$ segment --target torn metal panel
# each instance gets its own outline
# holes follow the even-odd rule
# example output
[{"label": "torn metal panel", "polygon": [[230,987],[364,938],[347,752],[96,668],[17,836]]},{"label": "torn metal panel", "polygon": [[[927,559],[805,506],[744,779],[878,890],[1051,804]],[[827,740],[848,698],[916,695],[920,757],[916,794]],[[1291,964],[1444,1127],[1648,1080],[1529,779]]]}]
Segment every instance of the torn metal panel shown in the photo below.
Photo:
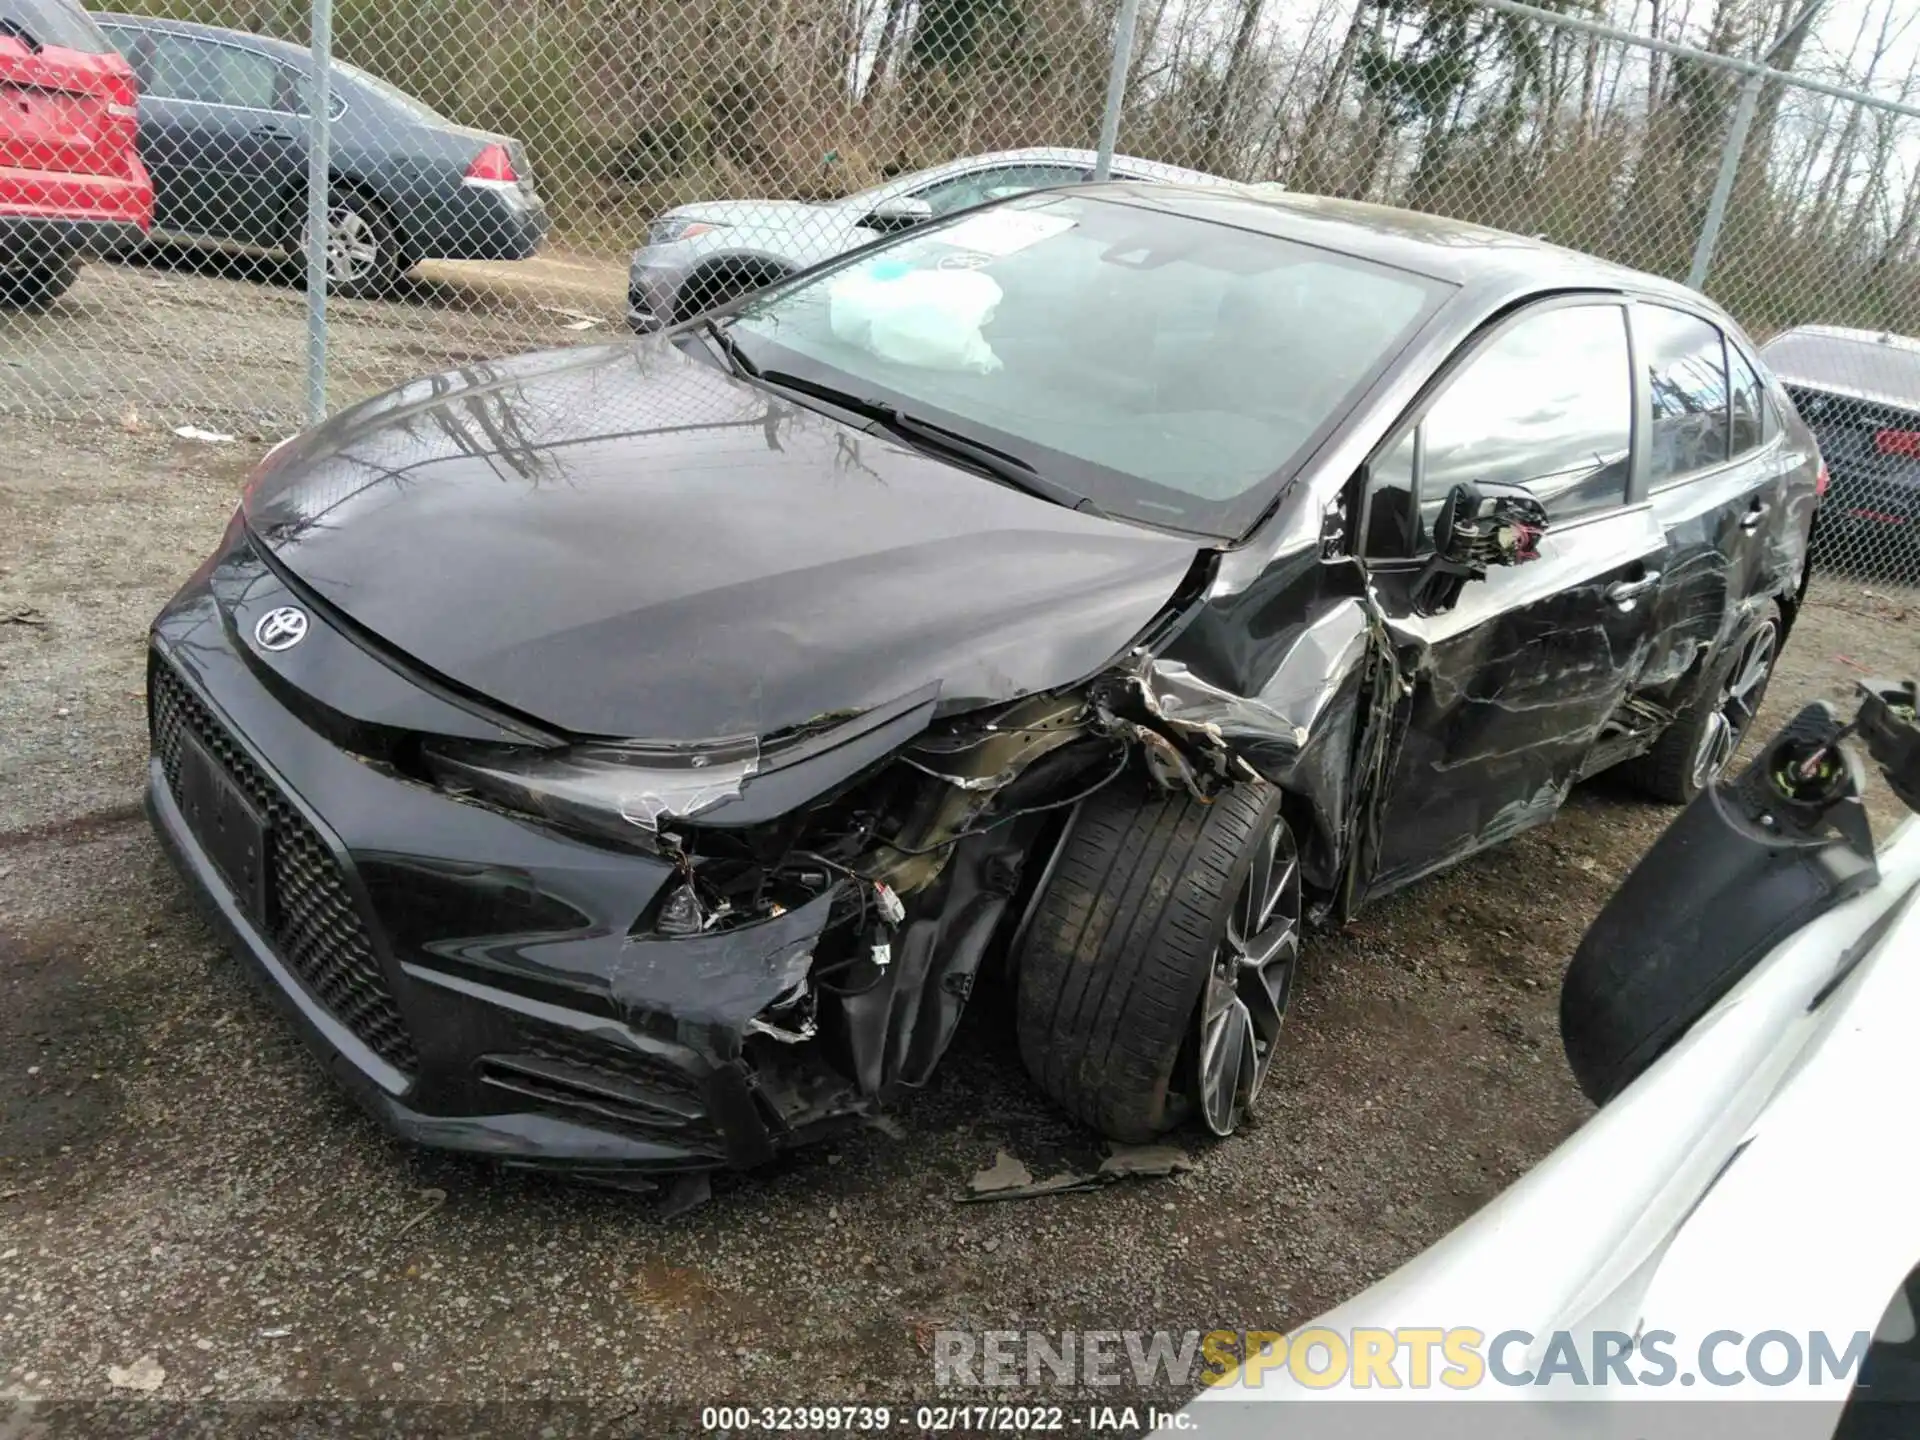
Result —
[{"label": "torn metal panel", "polygon": [[1248,579],[1223,556],[1220,576],[1166,645],[1131,662],[1144,730],[1176,745],[1196,771],[1216,783],[1258,776],[1302,801],[1312,828],[1299,836],[1307,880],[1322,893],[1335,891],[1350,854],[1357,807],[1375,785],[1382,756],[1363,756],[1359,743],[1376,693],[1394,690],[1394,652],[1364,572],[1352,561],[1325,561],[1318,542],[1272,562]]},{"label": "torn metal panel", "polygon": [[755,923],[710,933],[679,937],[631,936],[623,943],[608,970],[609,994],[624,1008],[673,1015],[695,1022],[742,1028],[774,1002],[796,990],[807,977],[817,939],[827,923],[834,896],[829,892],[800,907]]}]

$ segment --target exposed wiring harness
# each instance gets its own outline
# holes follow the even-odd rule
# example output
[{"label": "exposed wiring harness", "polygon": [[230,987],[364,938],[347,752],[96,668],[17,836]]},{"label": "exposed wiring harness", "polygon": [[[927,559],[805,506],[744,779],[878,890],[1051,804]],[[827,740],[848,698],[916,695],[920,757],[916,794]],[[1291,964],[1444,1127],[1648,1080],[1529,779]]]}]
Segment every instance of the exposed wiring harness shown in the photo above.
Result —
[{"label": "exposed wiring harness", "polygon": [[1040,804],[1018,807],[983,824],[960,831],[947,838],[924,847],[910,847],[888,842],[886,847],[902,855],[915,857],[933,854],[967,839],[993,830],[1023,816],[1064,808],[1081,803],[1117,779],[1125,771],[1131,755],[1130,749],[1123,745],[1114,766],[1092,785],[1066,798]]}]

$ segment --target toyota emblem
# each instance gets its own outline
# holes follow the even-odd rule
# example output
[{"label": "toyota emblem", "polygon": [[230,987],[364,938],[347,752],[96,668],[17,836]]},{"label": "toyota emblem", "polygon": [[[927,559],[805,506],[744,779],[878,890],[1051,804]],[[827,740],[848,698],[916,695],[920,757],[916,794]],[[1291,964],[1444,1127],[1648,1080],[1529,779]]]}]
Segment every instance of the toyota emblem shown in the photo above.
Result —
[{"label": "toyota emblem", "polygon": [[307,614],[297,607],[283,606],[269,611],[257,624],[254,631],[256,640],[263,649],[276,652],[286,650],[299,643],[307,634],[309,623]]}]

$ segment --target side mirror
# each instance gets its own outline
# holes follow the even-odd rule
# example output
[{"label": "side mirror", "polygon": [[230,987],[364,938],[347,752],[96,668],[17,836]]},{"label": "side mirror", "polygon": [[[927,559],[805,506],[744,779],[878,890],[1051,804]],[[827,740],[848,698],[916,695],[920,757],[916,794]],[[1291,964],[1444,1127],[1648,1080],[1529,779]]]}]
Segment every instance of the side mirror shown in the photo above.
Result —
[{"label": "side mirror", "polygon": [[1523,564],[1539,558],[1538,544],[1547,527],[1546,509],[1522,487],[1486,482],[1457,484],[1448,494],[1433,525],[1434,553],[1415,584],[1414,595],[1421,613],[1436,614],[1453,607],[1465,582],[1484,578],[1490,567]]},{"label": "side mirror", "polygon": [[882,201],[860,222],[863,227],[885,233],[890,233],[914,227],[933,218],[933,210],[928,201],[911,196],[896,196]]},{"label": "side mirror", "polygon": [[1525,490],[1516,486],[1485,484],[1459,484],[1448,495],[1434,524],[1435,557],[1460,568],[1467,578],[1482,578],[1489,567],[1522,564],[1539,558],[1538,543],[1548,526],[1545,508]]}]

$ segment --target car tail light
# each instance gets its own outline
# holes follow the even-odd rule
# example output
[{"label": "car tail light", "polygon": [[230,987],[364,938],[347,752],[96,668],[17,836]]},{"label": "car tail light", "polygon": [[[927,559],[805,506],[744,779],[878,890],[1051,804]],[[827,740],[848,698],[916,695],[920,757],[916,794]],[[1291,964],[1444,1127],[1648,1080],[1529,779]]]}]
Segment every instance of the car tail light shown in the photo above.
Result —
[{"label": "car tail light", "polygon": [[1819,469],[1816,481],[1816,497],[1824,497],[1831,485],[1830,471],[1823,461]]},{"label": "car tail light", "polygon": [[1920,431],[1893,429],[1883,429],[1876,432],[1876,448],[1881,455],[1899,455],[1920,457]]},{"label": "car tail light", "polygon": [[519,179],[508,150],[504,145],[494,143],[486,145],[467,167],[464,183],[470,186],[493,188],[517,186]]}]

